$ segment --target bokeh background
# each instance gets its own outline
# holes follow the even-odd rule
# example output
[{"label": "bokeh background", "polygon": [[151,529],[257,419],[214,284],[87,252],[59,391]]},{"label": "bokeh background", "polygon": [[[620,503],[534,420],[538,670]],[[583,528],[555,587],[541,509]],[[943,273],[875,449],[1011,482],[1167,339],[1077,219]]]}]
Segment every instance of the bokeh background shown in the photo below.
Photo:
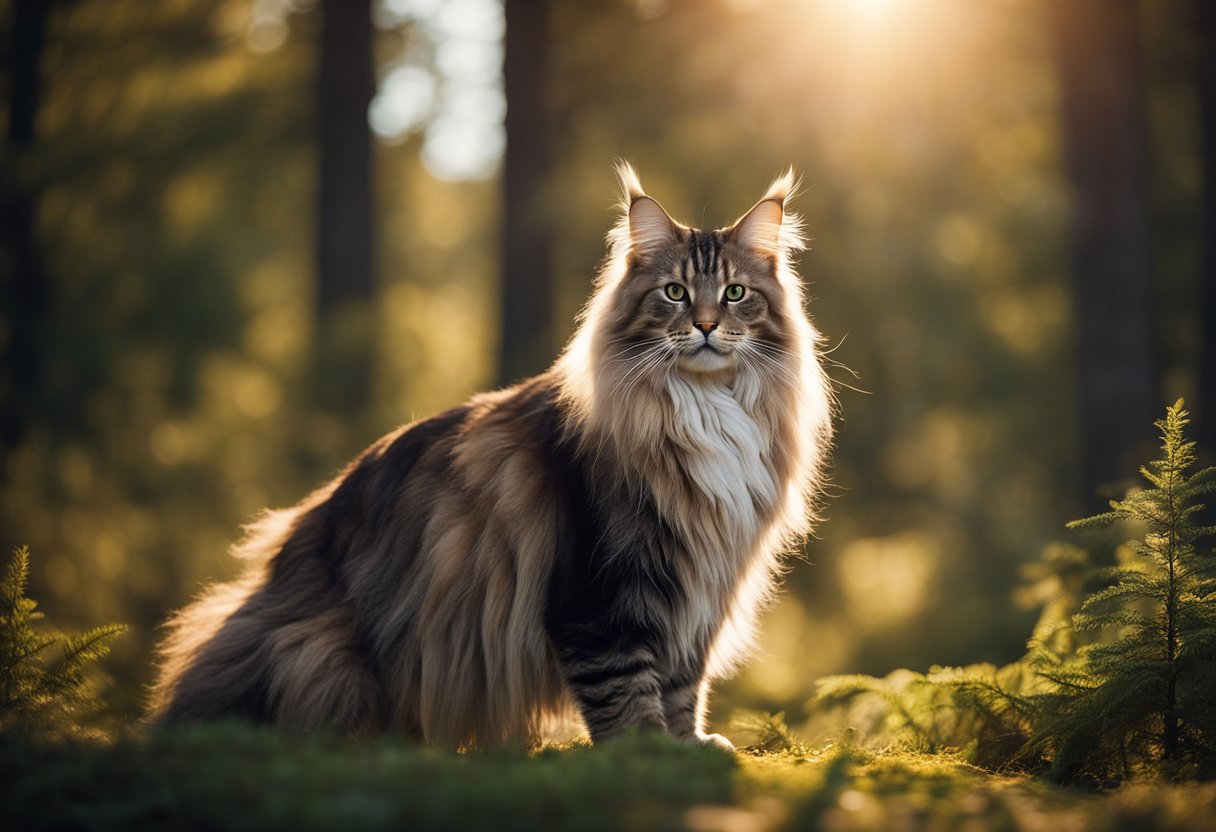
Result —
[{"label": "bokeh background", "polygon": [[788,164],[803,175],[799,209],[813,242],[800,259],[817,325],[828,336],[841,406],[829,518],[791,567],[784,595],[765,620],[762,654],[715,698],[719,723],[738,707],[783,710],[796,723],[819,675],[1017,658],[1035,615],[1014,601],[1020,568],[1078,517],[1130,483],[1164,404],[1185,395],[1206,440],[1216,432],[1213,279],[1216,14],[1200,0],[581,0],[10,0],[0,3],[4,54],[0,352],[0,546],[32,546],[34,598],[61,625],[129,622],[107,664],[115,713],[138,718],[159,623],[207,582],[236,574],[225,549],[259,508],[292,504],[385,430],[547,366],[571,332],[614,219],[613,159],[626,157],[673,216],[700,227],[732,222]]}]

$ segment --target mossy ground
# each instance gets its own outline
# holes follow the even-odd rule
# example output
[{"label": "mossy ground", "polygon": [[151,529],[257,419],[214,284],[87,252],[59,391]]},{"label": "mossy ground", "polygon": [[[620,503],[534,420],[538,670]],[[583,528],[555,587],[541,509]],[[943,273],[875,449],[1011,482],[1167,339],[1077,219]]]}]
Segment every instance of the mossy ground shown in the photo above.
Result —
[{"label": "mossy ground", "polygon": [[0,809],[7,829],[496,829],[691,829],[695,830],[838,829],[1120,829],[1210,829],[1216,814],[1216,784],[1141,783],[1103,794],[1068,790],[1038,780],[990,774],[949,756],[897,752],[875,753],[839,747],[811,751],[726,754],[713,749],[686,747],[657,736],[632,736],[595,748],[579,745],[528,754],[521,751],[455,753],[423,748],[388,739],[361,743],[333,736],[294,736],[234,724],[123,739],[111,744],[30,742],[0,737]]}]

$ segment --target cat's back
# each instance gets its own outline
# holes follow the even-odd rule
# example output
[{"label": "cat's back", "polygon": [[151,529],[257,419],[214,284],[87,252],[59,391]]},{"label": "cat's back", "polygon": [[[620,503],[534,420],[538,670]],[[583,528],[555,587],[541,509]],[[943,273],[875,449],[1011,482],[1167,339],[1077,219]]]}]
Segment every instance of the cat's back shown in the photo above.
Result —
[{"label": "cat's back", "polygon": [[457,744],[531,736],[543,712],[561,708],[561,687],[543,629],[545,596],[558,539],[558,500],[566,457],[559,383],[550,375],[542,375],[505,390],[477,395],[461,407],[404,428],[373,445],[346,473],[325,506],[335,529],[334,550],[341,562],[345,600],[368,630],[369,650],[388,691],[398,691],[390,723],[428,739]]},{"label": "cat's back", "polygon": [[560,386],[550,375],[541,375],[504,390],[478,394],[459,407],[407,425],[375,442],[342,473],[324,496],[326,511],[335,525],[344,527],[335,542],[338,550],[363,549],[382,531],[384,522],[397,526],[397,550],[429,548],[437,542],[426,534],[472,522],[509,522],[519,518],[524,501],[552,485],[550,461],[561,438]]},{"label": "cat's back", "polygon": [[407,425],[370,446],[338,479],[321,508],[333,530],[330,552],[350,581],[352,602],[382,614],[390,593],[403,594],[395,611],[404,616],[409,609],[425,611],[440,602],[440,589],[458,584],[489,583],[491,573],[512,587],[534,570],[543,571],[554,546],[554,510],[559,483],[554,460],[563,445],[559,383],[549,375],[540,375],[507,389],[474,395],[467,403],[441,414]]}]

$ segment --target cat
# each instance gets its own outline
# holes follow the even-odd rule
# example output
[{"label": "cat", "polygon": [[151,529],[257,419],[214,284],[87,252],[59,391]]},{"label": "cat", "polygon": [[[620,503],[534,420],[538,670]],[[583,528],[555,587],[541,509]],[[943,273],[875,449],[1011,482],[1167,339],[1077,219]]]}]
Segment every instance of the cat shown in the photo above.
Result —
[{"label": "cat", "polygon": [[731,673],[750,647],[756,615],[772,591],[784,552],[807,533],[814,518],[832,432],[833,400],[791,255],[802,246],[799,219],[785,210],[794,182],[789,170],[732,226],[707,232],[678,224],[644,191],[632,167],[617,165],[623,194],[621,219],[608,236],[608,253],[569,346],[547,372],[389,433],[293,509],[264,513],[233,552],[249,561],[243,578],[211,588],[172,619],[161,652],[151,720],[161,726],[236,717],[301,729],[335,725],[356,736],[392,731],[421,741],[457,747],[534,742],[557,721],[578,721],[595,742],[635,727],[661,730],[676,738],[730,747],[729,740],[704,731],[710,683]]}]

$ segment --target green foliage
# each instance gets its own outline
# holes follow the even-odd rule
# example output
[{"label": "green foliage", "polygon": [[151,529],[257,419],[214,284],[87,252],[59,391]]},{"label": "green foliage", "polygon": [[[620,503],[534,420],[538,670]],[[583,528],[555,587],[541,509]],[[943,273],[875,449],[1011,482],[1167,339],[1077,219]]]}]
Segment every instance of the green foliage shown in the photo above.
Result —
[{"label": "green foliage", "polygon": [[784,712],[773,714],[753,711],[741,710],[733,714],[730,722],[731,730],[737,744],[742,742],[742,750],[753,753],[807,753],[808,747],[793,731],[787,723]]},{"label": "green foliage", "polygon": [[849,706],[849,719],[862,723],[864,734],[895,746],[925,753],[960,752],[967,761],[995,770],[1027,767],[1022,755],[1031,727],[1027,694],[1036,681],[1019,662],[1001,668],[987,663],[963,667],[933,667],[926,675],[900,669],[883,678],[860,675],[836,676],[820,680],[812,707]]},{"label": "green foliage", "polygon": [[1075,546],[1057,542],[1047,546],[1037,561],[1024,564],[1019,572],[1026,583],[1015,592],[1015,598],[1026,608],[1040,607],[1041,612],[1027,645],[1030,654],[1060,655],[1074,651],[1085,634],[1079,634],[1072,625],[1072,618],[1084,601],[1086,589],[1092,585],[1095,569],[1087,552]]},{"label": "green foliage", "polygon": [[[106,655],[114,638],[127,629],[121,625],[106,625],[78,634],[35,630],[32,623],[43,615],[36,611],[36,602],[24,596],[29,573],[29,548],[16,549],[0,584],[0,733],[20,732],[54,736],[62,736],[85,731],[89,720],[100,710],[101,704],[86,675],[90,663]],[[61,645],[61,654],[51,662],[44,661],[44,654],[58,641]]]},{"label": "green foliage", "polygon": [[1135,769],[1161,761],[1210,761],[1216,746],[1216,736],[1205,730],[1216,717],[1216,701],[1208,694],[1216,684],[1216,607],[1211,597],[1216,586],[1216,558],[1200,552],[1195,543],[1216,530],[1192,522],[1203,507],[1197,498],[1216,489],[1216,468],[1194,472],[1196,444],[1184,438],[1188,415],[1179,399],[1156,424],[1161,433],[1161,456],[1140,470],[1151,487],[1129,493],[1125,499],[1111,502],[1112,511],[1068,524],[1070,528],[1104,527],[1120,521],[1134,524],[1144,532],[1123,547],[1120,565],[1101,571],[1109,585],[1087,597],[1072,622],[1077,632],[1105,632],[1109,637],[1069,654],[1040,650],[1031,656],[1039,674],[1053,682],[1053,689],[1034,698],[1038,718],[1033,744],[1053,758],[1052,774],[1065,780],[1085,775],[1103,780],[1130,776]]},{"label": "green foliage", "polygon": [[927,675],[900,670],[881,679],[865,676],[837,676],[820,680],[814,707],[845,706],[850,720],[862,722],[880,740],[925,751],[961,748],[971,762],[993,769],[1048,769],[1061,781],[1114,782],[1146,770],[1173,774],[1211,770],[1216,752],[1216,557],[1201,552],[1196,543],[1216,529],[1194,524],[1200,496],[1216,489],[1216,468],[1193,472],[1196,446],[1183,435],[1188,415],[1179,399],[1156,424],[1161,432],[1161,456],[1140,470],[1150,486],[1111,503],[1110,512],[1068,524],[1077,529],[1104,527],[1122,521],[1140,534],[1122,547],[1118,566],[1094,569],[1085,553],[1072,546],[1052,545],[1038,562],[1022,570],[1029,583],[1019,594],[1043,608],[1022,660],[1007,666],[933,667]]}]

